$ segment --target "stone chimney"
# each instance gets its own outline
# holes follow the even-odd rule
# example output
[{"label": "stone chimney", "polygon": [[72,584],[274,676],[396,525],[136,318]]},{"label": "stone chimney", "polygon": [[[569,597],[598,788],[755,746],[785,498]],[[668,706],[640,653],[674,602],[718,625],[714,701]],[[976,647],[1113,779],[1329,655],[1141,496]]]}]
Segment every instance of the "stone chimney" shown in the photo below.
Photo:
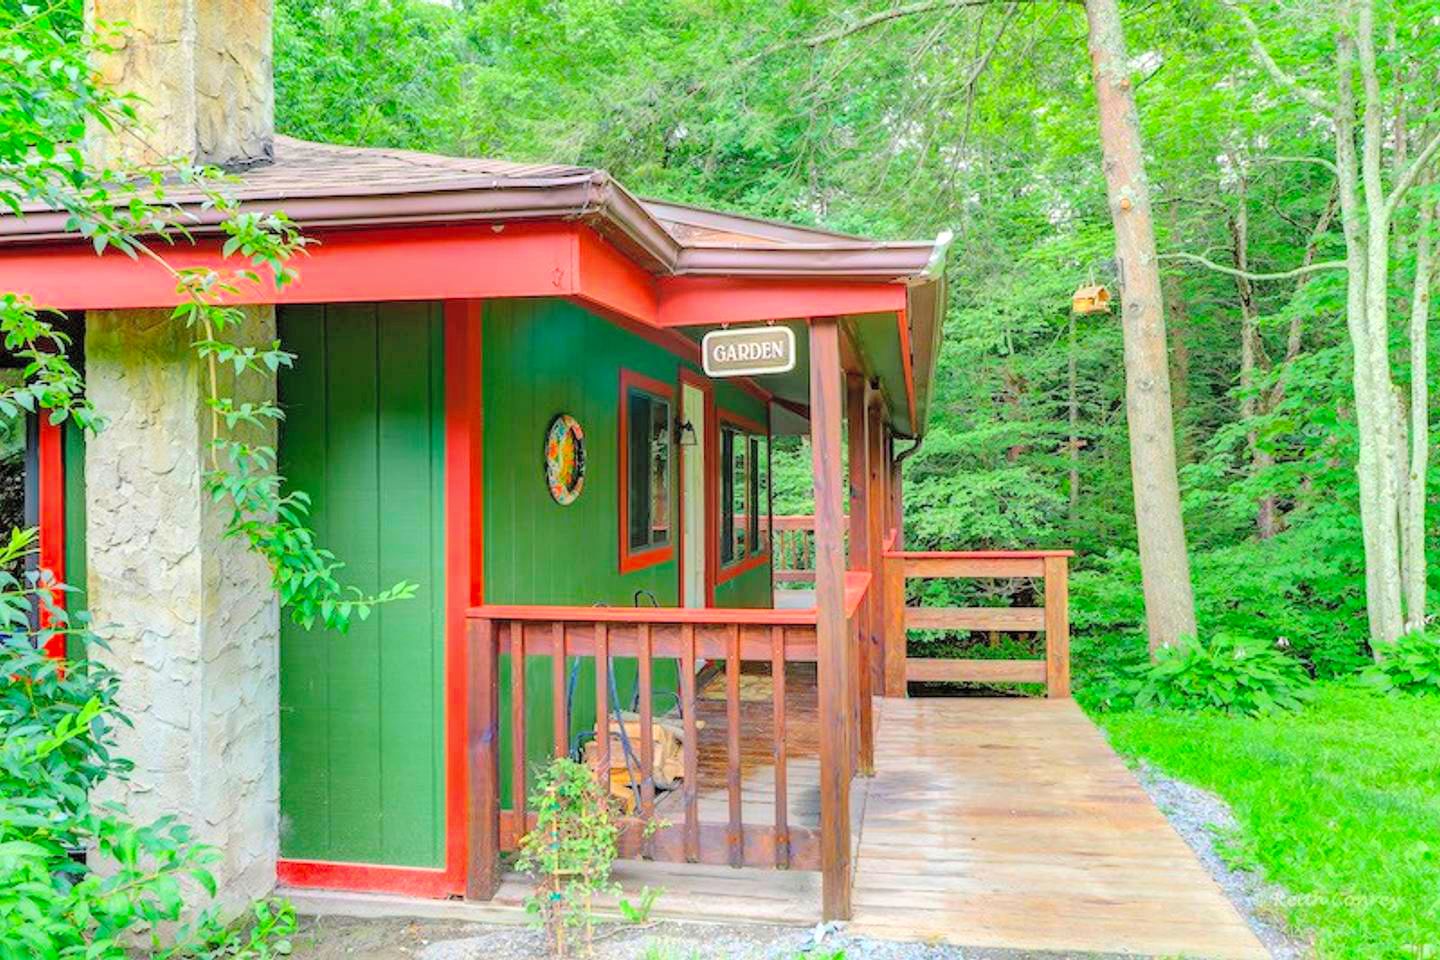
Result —
[{"label": "stone chimney", "polygon": [[101,80],[116,91],[136,94],[145,101],[137,105],[141,129],[116,131],[92,129],[88,146],[92,161],[104,164],[127,163],[152,164],[170,158],[236,169],[273,159],[274,111],[272,17],[274,0],[85,0],[87,24],[126,23],[115,51],[101,56],[96,64]]},{"label": "stone chimney", "polygon": [[[193,349],[194,333],[159,303],[154,309],[90,310],[84,314],[88,396],[110,421],[85,448],[88,603],[95,623],[108,625],[109,650],[99,654],[121,677],[120,703],[135,723],[119,732],[119,751],[136,764],[128,780],[108,780],[97,793],[100,799],[124,799],[138,822],[173,814],[222,854],[212,867],[227,916],[274,889],[279,842],[278,775],[278,603],[266,563],[240,539],[223,536],[228,510],[207,496],[203,483],[211,437],[205,408],[206,374]],[[145,99],[138,107],[141,130],[92,132],[87,146],[92,162],[151,164],[173,158],[239,169],[273,158],[272,0],[85,0],[89,23],[124,21],[124,38],[96,65],[106,83]],[[274,307],[242,304],[247,319],[239,335],[260,346],[275,338]],[[252,377],[242,400],[275,403],[275,382]]]}]

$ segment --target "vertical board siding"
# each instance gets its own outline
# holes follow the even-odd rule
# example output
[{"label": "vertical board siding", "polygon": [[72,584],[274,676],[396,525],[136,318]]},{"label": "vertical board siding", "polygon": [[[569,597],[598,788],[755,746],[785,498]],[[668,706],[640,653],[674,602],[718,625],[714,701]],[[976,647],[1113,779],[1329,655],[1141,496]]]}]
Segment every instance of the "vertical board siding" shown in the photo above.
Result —
[{"label": "vertical board siding", "polygon": [[279,387],[286,418],[280,432],[280,465],[289,486],[312,496],[312,524],[320,541],[346,564],[339,578],[370,593],[404,579],[420,584],[415,599],[384,606],[343,634],[281,623],[281,763],[282,855],[288,858],[431,867],[444,865],[444,739],[443,735],[444,551],[443,330],[441,305],[405,303],[280,307],[277,318],[282,342],[299,356],[293,369],[282,371]]},{"label": "vertical board siding", "polygon": [[[619,374],[623,368],[677,386],[682,362],[677,356],[570,303],[557,300],[495,300],[486,303],[483,339],[485,586],[486,603],[635,605],[637,591],[648,591],[661,606],[679,605],[679,568],[675,559],[623,574],[619,571]],[[561,412],[575,416],[585,434],[586,469],[583,493],[566,507],[552,501],[544,481],[543,437],[552,418]],[[552,663],[546,658],[528,658],[524,676],[527,762],[540,763],[554,750],[554,708]],[[573,696],[568,714],[569,737],[595,726],[594,661],[583,657],[570,684],[573,659],[565,672]],[[723,606],[764,606],[770,603],[768,566],[722,585],[716,601]],[[507,655],[501,663],[502,788],[508,808],[513,767],[510,755],[510,663]],[[662,713],[674,708],[679,679],[675,661],[656,660],[653,679],[655,708]],[[716,396],[721,407],[764,422],[764,404],[730,384],[719,383]],[[620,706],[630,710],[637,687],[634,658],[615,658],[614,668]],[[677,457],[672,462],[671,509],[679,508],[680,480]],[[679,529],[678,514],[672,516],[672,532]]]}]

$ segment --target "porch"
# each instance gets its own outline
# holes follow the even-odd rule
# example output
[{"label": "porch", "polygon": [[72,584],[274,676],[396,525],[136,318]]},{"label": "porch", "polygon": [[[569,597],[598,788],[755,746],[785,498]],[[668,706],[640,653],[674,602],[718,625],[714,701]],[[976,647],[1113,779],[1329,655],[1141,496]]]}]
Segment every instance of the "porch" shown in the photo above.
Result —
[{"label": "porch", "polygon": [[[1246,925],[1096,729],[1070,700],[1029,698],[918,698],[877,700],[876,776],[857,780],[852,799],[854,874],[852,932],[898,939],[937,941],[972,947],[1235,958],[1241,960],[1268,956]],[[644,885],[664,889],[654,914],[664,918],[809,926],[821,920],[821,874],[806,869],[728,868],[694,863],[627,860],[617,863],[616,877],[632,899]],[[493,922],[522,922],[530,880],[507,870],[489,903],[424,901],[384,896],[287,890],[302,912],[425,915]],[[805,742],[814,740],[817,717],[812,684],[790,681],[790,822],[809,825],[819,792],[818,771]],[[757,761],[747,769],[741,786],[746,823],[769,823],[773,811],[774,767]],[[700,810],[726,796],[702,775]]]},{"label": "porch", "polygon": [[[615,876],[632,900],[646,886],[664,890],[654,915],[674,919],[803,925],[844,918],[856,934],[990,948],[1250,958],[1269,954],[1093,725],[1069,698],[1067,551],[918,553],[899,550],[892,530],[878,559],[879,577],[854,569],[844,575],[843,634],[849,654],[827,705],[813,593],[776,590],[775,610],[619,609],[484,606],[472,609],[471,649],[478,665],[509,656],[550,658],[557,691],[573,658],[595,658],[597,768],[607,769],[610,720],[606,677],[612,657],[636,657],[638,682],[633,815],[625,818]],[[510,740],[508,798],[487,791],[500,780],[485,731],[473,728],[470,740],[481,794],[472,795],[470,905],[489,920],[519,914],[533,886],[529,878],[506,869],[501,854],[517,845],[526,778],[522,749],[525,691],[511,680],[509,723],[494,730]],[[908,632],[936,628],[1034,634],[1040,655],[1028,660],[938,659],[909,656]],[[930,607],[907,601],[906,581],[936,579],[1031,581],[1036,607]],[[808,586],[813,549],[814,519],[775,518],[774,572],[777,584]],[[670,792],[657,788],[651,730],[664,723],[682,731],[683,776]],[[937,680],[1026,685],[1045,696],[906,696]],[[678,694],[668,711],[655,710],[655,660],[678,659]],[[554,731],[574,726],[557,712]],[[876,644],[868,642],[872,599]],[[555,755],[575,749],[556,741]]]}]

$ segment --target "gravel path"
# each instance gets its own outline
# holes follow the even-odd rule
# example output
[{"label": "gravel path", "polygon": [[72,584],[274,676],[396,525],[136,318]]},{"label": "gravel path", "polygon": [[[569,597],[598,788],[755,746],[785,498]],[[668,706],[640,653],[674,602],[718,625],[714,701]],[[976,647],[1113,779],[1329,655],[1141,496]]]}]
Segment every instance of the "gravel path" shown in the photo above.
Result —
[{"label": "gravel path", "polygon": [[[841,960],[982,960],[1112,960],[1102,955],[1041,953],[965,948],[854,937],[833,926],[811,930],[783,927],[689,923],[665,921],[638,926],[608,925],[596,928],[595,960]],[[305,918],[295,940],[294,960],[542,960],[546,955],[542,934],[528,927],[370,919]]]},{"label": "gravel path", "polygon": [[[665,922],[643,927],[610,927],[597,936],[595,960],[830,960],[987,960],[1055,960],[1062,957],[1093,958],[1097,955],[1040,953],[988,950],[850,936],[835,925],[808,931],[795,928]],[[539,933],[526,929],[504,931],[491,928],[471,938],[431,944],[417,955],[417,960],[530,960],[544,956],[544,945]]]},{"label": "gravel path", "polygon": [[1214,794],[1166,775],[1151,765],[1142,761],[1136,772],[1141,784],[1161,811],[1191,848],[1275,960],[1301,960],[1312,955],[1311,945],[1285,931],[1279,910],[1285,896],[1283,889],[1267,883],[1255,873],[1231,869],[1216,849],[1217,840],[1238,830],[1238,825],[1227,804]]}]

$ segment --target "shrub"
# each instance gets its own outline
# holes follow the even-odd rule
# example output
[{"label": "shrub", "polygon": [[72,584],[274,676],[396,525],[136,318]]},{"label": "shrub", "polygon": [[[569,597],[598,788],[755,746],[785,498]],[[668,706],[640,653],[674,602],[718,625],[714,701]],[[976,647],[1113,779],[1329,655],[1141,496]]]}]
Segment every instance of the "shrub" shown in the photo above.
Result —
[{"label": "shrub", "polygon": [[1383,652],[1383,658],[1366,669],[1363,676],[1365,682],[1386,691],[1413,693],[1440,693],[1440,638],[1422,631],[1415,631],[1399,639],[1394,645]]},{"label": "shrub", "polygon": [[533,875],[537,887],[525,905],[546,931],[552,955],[560,959],[567,955],[567,930],[580,928],[588,954],[592,950],[594,917],[593,901],[596,894],[619,892],[611,880],[611,867],[617,855],[618,829],[607,793],[585,765],[560,757],[539,770],[530,803],[536,815],[536,828],[522,838],[518,868]]},{"label": "shrub", "polygon": [[[6,733],[0,743],[0,960],[83,957],[87,960],[122,960],[140,942],[148,942],[148,955],[163,958],[266,958],[289,952],[286,937],[294,928],[294,912],[285,904],[259,904],[243,929],[222,926],[214,908],[197,909],[192,896],[196,884],[214,898],[215,882],[205,866],[219,857],[216,851],[194,840],[188,828],[167,816],[147,825],[134,822],[122,804],[91,802],[95,788],[110,777],[124,777],[132,765],[115,753],[117,726],[130,723],[116,705],[119,678],[89,652],[102,645],[78,612],[72,620],[51,602],[52,593],[65,589],[44,573],[28,573],[23,581],[9,571],[31,548],[33,533],[17,532],[0,549],[0,729]],[[51,658],[44,650],[52,641],[66,646],[70,659]],[[42,607],[45,629],[31,628],[32,607]]]},{"label": "shrub", "polygon": [[1130,668],[1113,684],[1111,706],[1192,710],[1213,710],[1233,715],[1249,716],[1297,708],[1312,695],[1310,678],[1300,663],[1277,648],[1249,638],[1219,632],[1205,642],[1192,639],[1159,651],[1154,659]]}]

